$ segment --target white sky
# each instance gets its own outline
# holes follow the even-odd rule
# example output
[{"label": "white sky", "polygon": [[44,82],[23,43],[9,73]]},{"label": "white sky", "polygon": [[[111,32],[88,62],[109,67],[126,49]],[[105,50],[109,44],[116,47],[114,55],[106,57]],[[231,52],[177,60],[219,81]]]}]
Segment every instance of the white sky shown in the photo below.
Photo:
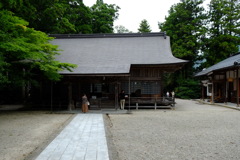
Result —
[{"label": "white sky", "polygon": [[[168,14],[168,11],[173,4],[176,4],[180,2],[180,0],[146,0],[148,1],[142,0],[104,0],[105,3],[110,4],[115,4],[120,7],[118,20],[115,20],[114,26],[121,25],[122,25],[130,31],[134,32],[138,32],[138,29],[140,24],[143,19],[147,20],[151,28],[152,32],[158,32],[160,31],[158,27],[158,22],[164,22],[165,20],[165,16],[169,15]],[[91,6],[95,4],[96,0],[83,0],[84,4],[87,6]],[[207,3],[211,0],[206,0]]]}]

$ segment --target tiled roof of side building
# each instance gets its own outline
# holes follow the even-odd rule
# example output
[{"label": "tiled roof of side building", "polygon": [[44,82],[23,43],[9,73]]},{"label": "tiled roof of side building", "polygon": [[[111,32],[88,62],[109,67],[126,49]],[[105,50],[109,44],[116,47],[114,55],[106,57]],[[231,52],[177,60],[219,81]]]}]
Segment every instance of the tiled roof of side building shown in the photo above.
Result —
[{"label": "tiled roof of side building", "polygon": [[64,74],[125,74],[130,72],[131,65],[150,65],[173,64],[178,64],[186,63],[187,61],[173,57],[170,46],[170,37],[166,36],[165,34],[160,32],[161,33],[141,33],[119,34],[104,34],[82,35],[84,34],[76,35],[49,35],[57,38],[52,41],[52,44],[60,46],[59,47],[61,55],[57,56],[57,60],[63,62],[76,64],[79,66],[72,71],[74,72],[64,71],[59,73]]},{"label": "tiled roof of side building", "polygon": [[196,77],[201,76],[207,75],[208,74],[214,71],[228,68],[233,67],[236,65],[236,62],[238,63],[237,65],[239,65],[240,63],[240,53],[238,53],[234,55],[214,65],[208,68],[203,70],[204,71],[199,72],[195,75]]}]

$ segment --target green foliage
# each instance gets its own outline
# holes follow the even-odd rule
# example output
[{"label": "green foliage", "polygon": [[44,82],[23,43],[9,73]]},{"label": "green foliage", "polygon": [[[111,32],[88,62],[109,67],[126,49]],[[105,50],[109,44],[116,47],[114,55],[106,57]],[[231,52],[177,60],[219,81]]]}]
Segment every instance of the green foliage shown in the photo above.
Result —
[{"label": "green foliage", "polygon": [[90,8],[84,5],[83,2],[79,2],[80,4],[80,8],[77,4],[71,7],[75,9],[71,11],[73,12],[67,15],[69,15],[69,18],[68,18],[70,22],[74,23],[76,31],[76,33],[88,34],[93,33],[92,24],[92,20],[93,16],[91,12]]},{"label": "green foliage", "polygon": [[120,9],[118,6],[110,4],[110,5],[103,2],[103,0],[97,0],[96,4],[94,4],[91,8],[92,13],[93,17],[92,24],[93,26],[92,31],[93,29],[93,33],[113,33],[114,29],[113,28],[114,19],[115,21],[118,17],[118,10]]},{"label": "green foliage", "polygon": [[164,85],[165,87],[164,92],[175,90],[176,82],[177,81],[172,81],[176,78],[176,74],[172,73],[164,73],[163,75]]},{"label": "green foliage", "polygon": [[191,77],[194,72],[196,72],[195,68],[195,64],[199,62],[203,62],[198,70],[202,68],[208,67],[219,62],[228,57],[232,54],[238,52],[238,46],[240,43],[240,25],[239,21],[240,17],[240,4],[238,0],[211,0],[208,13],[206,12],[202,6],[202,0],[182,0],[181,3],[172,6],[169,11],[169,15],[164,23],[159,23],[160,31],[166,31],[171,38],[171,45],[172,51],[174,56],[184,59],[189,60],[189,62],[183,69],[181,74],[185,74],[185,78]]},{"label": "green foliage", "polygon": [[198,57],[202,44],[202,39],[205,37],[206,29],[204,25],[206,21],[206,16],[203,11],[204,11],[204,8],[200,5],[204,2],[201,0],[196,1],[194,0],[185,0],[180,3],[173,5],[169,11],[169,16],[165,18],[167,20],[163,23],[160,23],[159,26],[161,30],[162,31],[166,31],[167,33],[171,38],[171,45],[172,51],[174,56],[188,60],[189,60],[194,63],[190,64],[193,66],[195,61]]},{"label": "green foliage", "polygon": [[[17,12],[17,15],[19,15],[25,19],[30,22],[30,27],[32,27],[36,29],[36,30],[40,30],[44,32],[54,34],[54,33],[63,34],[77,33],[82,32],[86,32],[85,30],[83,31],[81,29],[78,25],[87,25],[85,24],[81,24],[86,17],[90,15],[86,12],[90,12],[88,7],[84,6],[82,2],[78,0],[74,1],[70,0],[55,1],[41,0],[43,1],[35,0],[31,0],[30,3],[33,8],[38,14],[34,17],[30,17],[28,18],[25,13],[21,12],[22,11]],[[91,34],[91,29],[90,32]]]},{"label": "green foliage", "polygon": [[200,98],[201,89],[199,81],[192,79],[182,79],[178,80],[178,86],[175,90],[176,96],[177,97],[184,99],[195,99]]},{"label": "green foliage", "polygon": [[144,20],[142,20],[138,29],[139,33],[146,33],[151,32],[151,30],[150,26],[145,18]]},{"label": "green foliage", "polygon": [[209,21],[210,25],[209,26],[208,33],[209,37],[205,42],[206,46],[204,52],[204,56],[206,60],[205,66],[203,67],[208,67],[219,62],[228,57],[232,54],[238,52],[238,46],[240,43],[240,25],[239,21],[240,17],[240,4],[238,0],[212,0],[210,3],[210,9],[208,13]]},{"label": "green foliage", "polygon": [[121,25],[119,25],[115,27],[115,33],[130,33],[132,32],[128,30],[128,29]]},{"label": "green foliage", "polygon": [[118,19],[118,13],[119,7],[115,5],[111,5],[107,4],[102,1],[97,1],[95,5],[90,8],[84,5],[83,0],[57,0],[53,1],[49,0],[14,0],[6,1],[8,0],[3,0],[3,2],[0,2],[0,7],[7,10],[14,12],[16,16],[20,17],[24,19],[29,22],[29,27],[38,30],[42,31],[46,33],[57,34],[70,34],[81,33],[85,34],[96,33],[113,33],[113,26],[114,20]]},{"label": "green foliage", "polygon": [[35,30],[26,26],[28,23],[22,19],[14,16],[12,12],[2,10],[0,13],[0,21],[2,25],[0,29],[0,60],[1,68],[0,66],[1,73],[0,84],[3,85],[9,83],[17,85],[21,85],[25,81],[33,81],[36,77],[36,75],[45,75],[48,79],[53,80],[59,80],[60,78],[58,71],[65,69],[71,70],[75,65],[64,63],[59,62],[55,60],[55,56],[58,52],[57,46],[50,44],[49,41],[53,39],[49,37],[45,33]]},{"label": "green foliage", "polygon": [[172,74],[167,75],[166,88],[170,88],[176,90],[176,96],[183,98],[198,98],[199,96],[197,95],[199,90],[197,84],[195,85],[192,79],[194,72],[194,67],[197,61],[201,61],[202,56],[200,56],[203,48],[207,30],[206,25],[207,21],[207,17],[202,6],[203,0],[182,0],[181,2],[172,6],[169,11],[169,16],[165,18],[165,23],[159,23],[159,27],[161,31],[166,31],[167,35],[171,37],[171,48],[174,56],[180,58],[190,61],[183,67],[183,69]]},{"label": "green foliage", "polygon": [[[174,56],[180,58],[190,61],[181,69],[183,70],[178,71],[173,74],[169,74],[167,75],[165,87],[175,91],[177,86],[182,86],[177,88],[178,92],[175,94],[182,98],[193,98],[199,90],[195,87],[192,87],[187,81],[193,77],[195,63],[202,58],[200,55],[206,34],[207,29],[206,29],[205,25],[207,17],[204,13],[204,9],[202,6],[203,0],[182,0],[181,3],[172,6],[169,11],[169,16],[165,18],[165,23],[159,23],[159,27],[162,31],[166,31],[167,35],[171,37],[171,48]],[[183,81],[178,82],[177,79],[181,79]],[[186,79],[186,82],[183,80]]]}]

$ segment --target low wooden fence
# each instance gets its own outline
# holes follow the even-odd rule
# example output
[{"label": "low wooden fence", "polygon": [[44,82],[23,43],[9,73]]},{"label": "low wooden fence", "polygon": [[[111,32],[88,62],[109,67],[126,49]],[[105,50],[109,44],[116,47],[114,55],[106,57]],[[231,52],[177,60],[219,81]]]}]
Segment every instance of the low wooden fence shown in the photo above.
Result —
[{"label": "low wooden fence", "polygon": [[126,104],[130,105],[129,104],[129,102],[131,106],[134,105],[136,105],[136,109],[140,108],[139,107],[139,106],[154,105],[155,110],[156,109],[160,107],[158,106],[166,106],[175,107],[175,98],[173,97],[131,97],[126,99]]}]

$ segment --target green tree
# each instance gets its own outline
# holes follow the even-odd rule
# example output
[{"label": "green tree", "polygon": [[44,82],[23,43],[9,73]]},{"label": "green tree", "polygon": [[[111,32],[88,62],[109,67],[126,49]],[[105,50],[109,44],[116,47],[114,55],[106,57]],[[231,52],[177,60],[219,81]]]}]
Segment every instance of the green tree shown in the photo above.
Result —
[{"label": "green tree", "polygon": [[66,63],[62,63],[55,60],[55,56],[58,55],[58,51],[57,46],[50,44],[49,41],[53,39],[49,37],[44,33],[27,27],[28,23],[24,20],[13,15],[13,13],[9,11],[1,10],[0,13],[0,20],[1,24],[0,33],[0,62],[1,66],[0,68],[1,72],[0,81],[0,85],[3,86],[7,84],[16,85],[22,85],[23,82],[36,80],[36,75],[41,75],[46,78],[52,80],[59,80],[61,76],[60,76],[58,72],[64,69],[70,70],[76,65]]},{"label": "green tree", "polygon": [[143,19],[140,24],[139,28],[138,29],[139,33],[144,33],[151,32],[151,30],[150,26],[147,21],[146,19]]},{"label": "green tree", "polygon": [[187,79],[179,79],[177,83],[182,85],[177,86],[175,89],[176,97],[179,97],[185,99],[196,99],[200,97],[201,92],[201,88],[199,86],[199,82],[191,78]]},{"label": "green tree", "polygon": [[90,8],[84,5],[85,4],[81,1],[83,0],[77,0],[80,2],[75,1],[71,4],[71,8],[70,6],[68,13],[69,12],[67,17],[71,23],[73,23],[75,26],[76,33],[88,34],[93,33],[92,26],[92,19],[93,17]]},{"label": "green tree", "polygon": [[117,25],[119,26],[115,26],[115,32],[118,33],[130,33],[132,32],[128,30],[128,29],[121,25]]},{"label": "green tree", "polygon": [[118,10],[121,9],[117,6],[113,4],[107,4],[102,1],[104,0],[97,0],[95,4],[91,7],[92,15],[93,16],[92,23],[93,29],[92,27],[93,33],[113,33],[114,30],[113,25],[114,21],[118,18]]},{"label": "green tree", "polygon": [[[171,37],[171,48],[174,56],[180,58],[190,61],[183,67],[183,69],[179,71],[172,75],[165,75],[171,79],[168,79],[168,84],[167,88],[176,88],[174,87],[185,85],[185,87],[190,86],[183,84],[184,80],[189,79],[193,79],[194,67],[197,61],[201,59],[202,48],[204,40],[206,36],[206,19],[207,19],[204,8],[202,6],[203,0],[181,0],[181,2],[172,6],[169,11],[169,16],[165,18],[165,23],[159,23],[159,27],[161,31],[166,31],[167,35]],[[187,90],[181,90],[181,92],[185,92]],[[179,93],[179,95],[183,95],[185,93]],[[188,88],[189,90],[192,88]]]},{"label": "green tree", "polygon": [[212,0],[210,3],[210,9],[208,13],[209,21],[209,25],[208,34],[209,38],[206,41],[206,46],[204,54],[206,60],[205,67],[208,67],[219,62],[228,57],[232,54],[238,52],[238,46],[240,43],[240,36],[239,38],[240,32],[240,4],[239,0]]},{"label": "green tree", "polygon": [[11,0],[1,0],[0,5],[4,9],[11,11],[17,16],[20,17],[29,22],[29,27],[38,30],[42,31],[46,33],[55,34],[62,34],[81,33],[85,34],[94,33],[113,33],[113,25],[114,21],[118,18],[118,10],[120,9],[118,6],[111,4],[110,5],[105,3],[101,0],[99,0],[90,8],[84,5],[83,0],[53,0],[55,1],[47,0]]},{"label": "green tree", "polygon": [[40,0],[26,0],[22,1],[14,0],[6,1],[8,0],[3,0],[2,5],[3,9],[5,9],[14,12],[16,16],[20,17],[24,19],[29,22],[29,27],[42,31],[46,33],[52,33],[50,34],[57,33],[61,34],[78,33],[92,33],[92,14],[89,7],[87,7],[83,4],[82,0],[60,0],[54,1],[44,0],[38,1]]},{"label": "green tree", "polygon": [[181,3],[172,6],[169,11],[169,15],[164,23],[159,24],[161,31],[166,31],[171,38],[171,46],[173,55],[179,58],[185,59],[191,61],[188,64],[189,67],[185,69],[190,69],[190,73],[185,76],[192,76],[193,70],[191,70],[195,64],[196,61],[199,60],[199,56],[201,52],[202,47],[204,38],[205,38],[207,29],[206,28],[206,21],[207,17],[204,13],[204,8],[201,6],[203,2],[202,0],[182,0]]}]

